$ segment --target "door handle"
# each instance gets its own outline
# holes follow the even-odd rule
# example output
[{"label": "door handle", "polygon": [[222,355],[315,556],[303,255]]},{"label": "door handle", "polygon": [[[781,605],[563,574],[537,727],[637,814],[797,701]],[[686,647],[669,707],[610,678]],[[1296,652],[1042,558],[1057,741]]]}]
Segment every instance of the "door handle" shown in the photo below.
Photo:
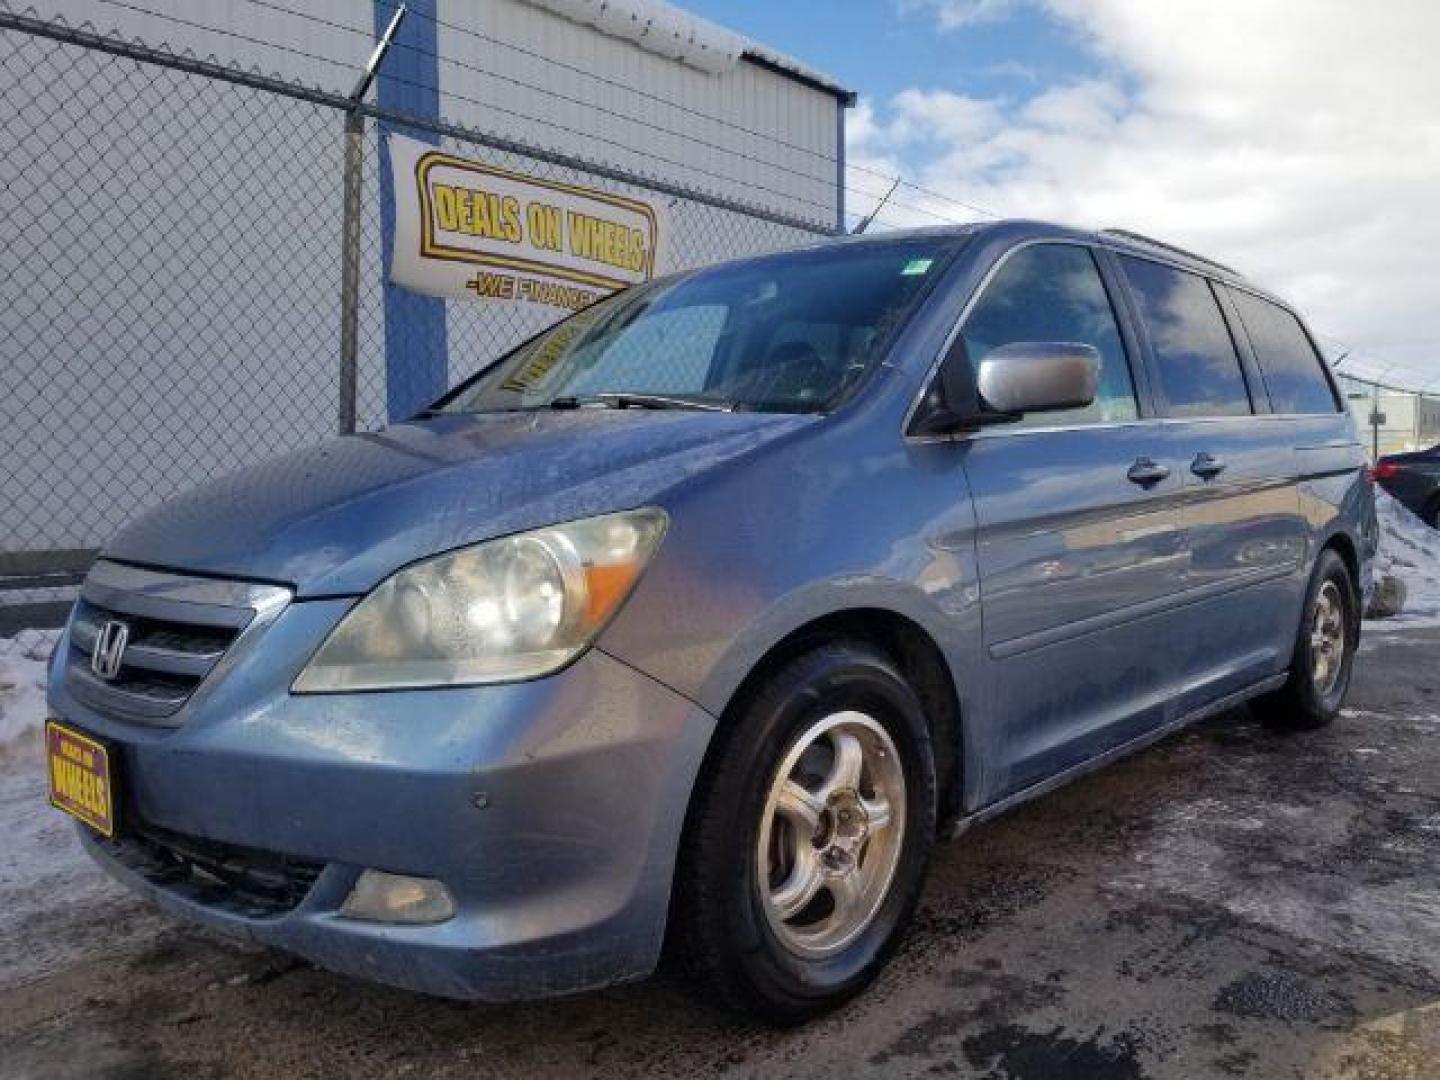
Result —
[{"label": "door handle", "polygon": [[1148,457],[1141,457],[1134,462],[1127,473],[1127,478],[1132,482],[1145,487],[1149,487],[1166,479],[1170,474],[1171,470],[1166,466],[1156,462]]},{"label": "door handle", "polygon": [[1224,461],[1204,451],[1197,454],[1190,467],[1192,473],[1198,477],[1207,480],[1212,479],[1223,471],[1227,467]]}]

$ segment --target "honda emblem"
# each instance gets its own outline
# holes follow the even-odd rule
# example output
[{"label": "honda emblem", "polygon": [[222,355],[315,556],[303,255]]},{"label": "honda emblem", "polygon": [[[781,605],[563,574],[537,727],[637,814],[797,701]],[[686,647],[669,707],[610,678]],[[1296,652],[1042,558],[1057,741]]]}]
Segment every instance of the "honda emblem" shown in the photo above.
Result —
[{"label": "honda emblem", "polygon": [[97,635],[94,649],[91,658],[91,669],[96,676],[107,681],[113,680],[119,675],[128,641],[130,629],[126,623],[116,620],[109,620],[102,625]]}]

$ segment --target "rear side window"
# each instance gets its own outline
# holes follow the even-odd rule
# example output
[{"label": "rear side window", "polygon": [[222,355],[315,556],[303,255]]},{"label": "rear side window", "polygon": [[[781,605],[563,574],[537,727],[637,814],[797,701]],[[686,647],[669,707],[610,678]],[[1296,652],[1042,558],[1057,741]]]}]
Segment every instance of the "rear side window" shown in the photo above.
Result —
[{"label": "rear side window", "polygon": [[1279,306],[1243,291],[1230,288],[1229,294],[1235,305],[1255,353],[1275,412],[1285,414],[1332,413],[1339,411],[1336,400],[1322,366],[1323,362],[1296,317]]},{"label": "rear side window", "polygon": [[1134,292],[1155,356],[1155,376],[1169,416],[1186,417],[1249,415],[1253,409],[1235,346],[1210,283],[1203,277],[1140,258],[1121,256],[1120,260]]},{"label": "rear side window", "polygon": [[1021,418],[1017,426],[1060,426],[1136,419],[1137,407],[1131,373],[1111,302],[1090,250],[1069,244],[1040,244],[1021,249],[1005,261],[968,316],[962,331],[968,358],[976,371],[987,353],[1000,346],[1020,342],[1058,342],[1090,344],[1100,355],[1099,385],[1096,400],[1085,408],[1036,414]]}]

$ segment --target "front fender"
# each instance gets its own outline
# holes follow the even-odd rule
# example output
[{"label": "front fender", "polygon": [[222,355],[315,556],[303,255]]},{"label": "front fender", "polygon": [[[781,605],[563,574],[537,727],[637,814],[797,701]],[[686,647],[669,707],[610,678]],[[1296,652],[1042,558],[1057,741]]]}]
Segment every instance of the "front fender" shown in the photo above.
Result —
[{"label": "front fender", "polygon": [[849,576],[812,583],[790,593],[763,611],[739,631],[717,659],[696,694],[696,700],[713,715],[720,716],[749,674],[775,647],[811,623],[830,617],[853,612],[876,611],[899,616],[918,626],[936,644],[951,670],[952,679],[957,688],[972,685],[965,672],[955,670],[954,658],[965,656],[967,644],[973,645],[979,641],[978,619],[969,643],[964,622],[948,616],[919,589],[901,582],[866,576]]}]

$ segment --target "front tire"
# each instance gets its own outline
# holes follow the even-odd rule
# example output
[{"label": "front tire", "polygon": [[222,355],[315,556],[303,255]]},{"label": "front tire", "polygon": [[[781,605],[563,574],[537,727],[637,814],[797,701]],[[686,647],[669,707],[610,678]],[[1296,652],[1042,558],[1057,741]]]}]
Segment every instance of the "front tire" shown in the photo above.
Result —
[{"label": "front tire", "polygon": [[898,943],[919,896],[936,828],[936,781],[929,729],[920,700],[887,656],[863,643],[838,642],[818,646],[788,662],[745,699],[735,714],[727,717],[691,807],[677,878],[675,942],[701,990],[769,1023],[790,1026],[831,1010],[861,991],[878,973]]},{"label": "front tire", "polygon": [[1338,716],[1348,690],[1360,629],[1360,608],[1357,590],[1347,565],[1334,550],[1322,550],[1308,587],[1301,624],[1285,686],[1259,700],[1257,707],[1265,721],[1275,727],[1294,730],[1313,730],[1326,726]]}]

